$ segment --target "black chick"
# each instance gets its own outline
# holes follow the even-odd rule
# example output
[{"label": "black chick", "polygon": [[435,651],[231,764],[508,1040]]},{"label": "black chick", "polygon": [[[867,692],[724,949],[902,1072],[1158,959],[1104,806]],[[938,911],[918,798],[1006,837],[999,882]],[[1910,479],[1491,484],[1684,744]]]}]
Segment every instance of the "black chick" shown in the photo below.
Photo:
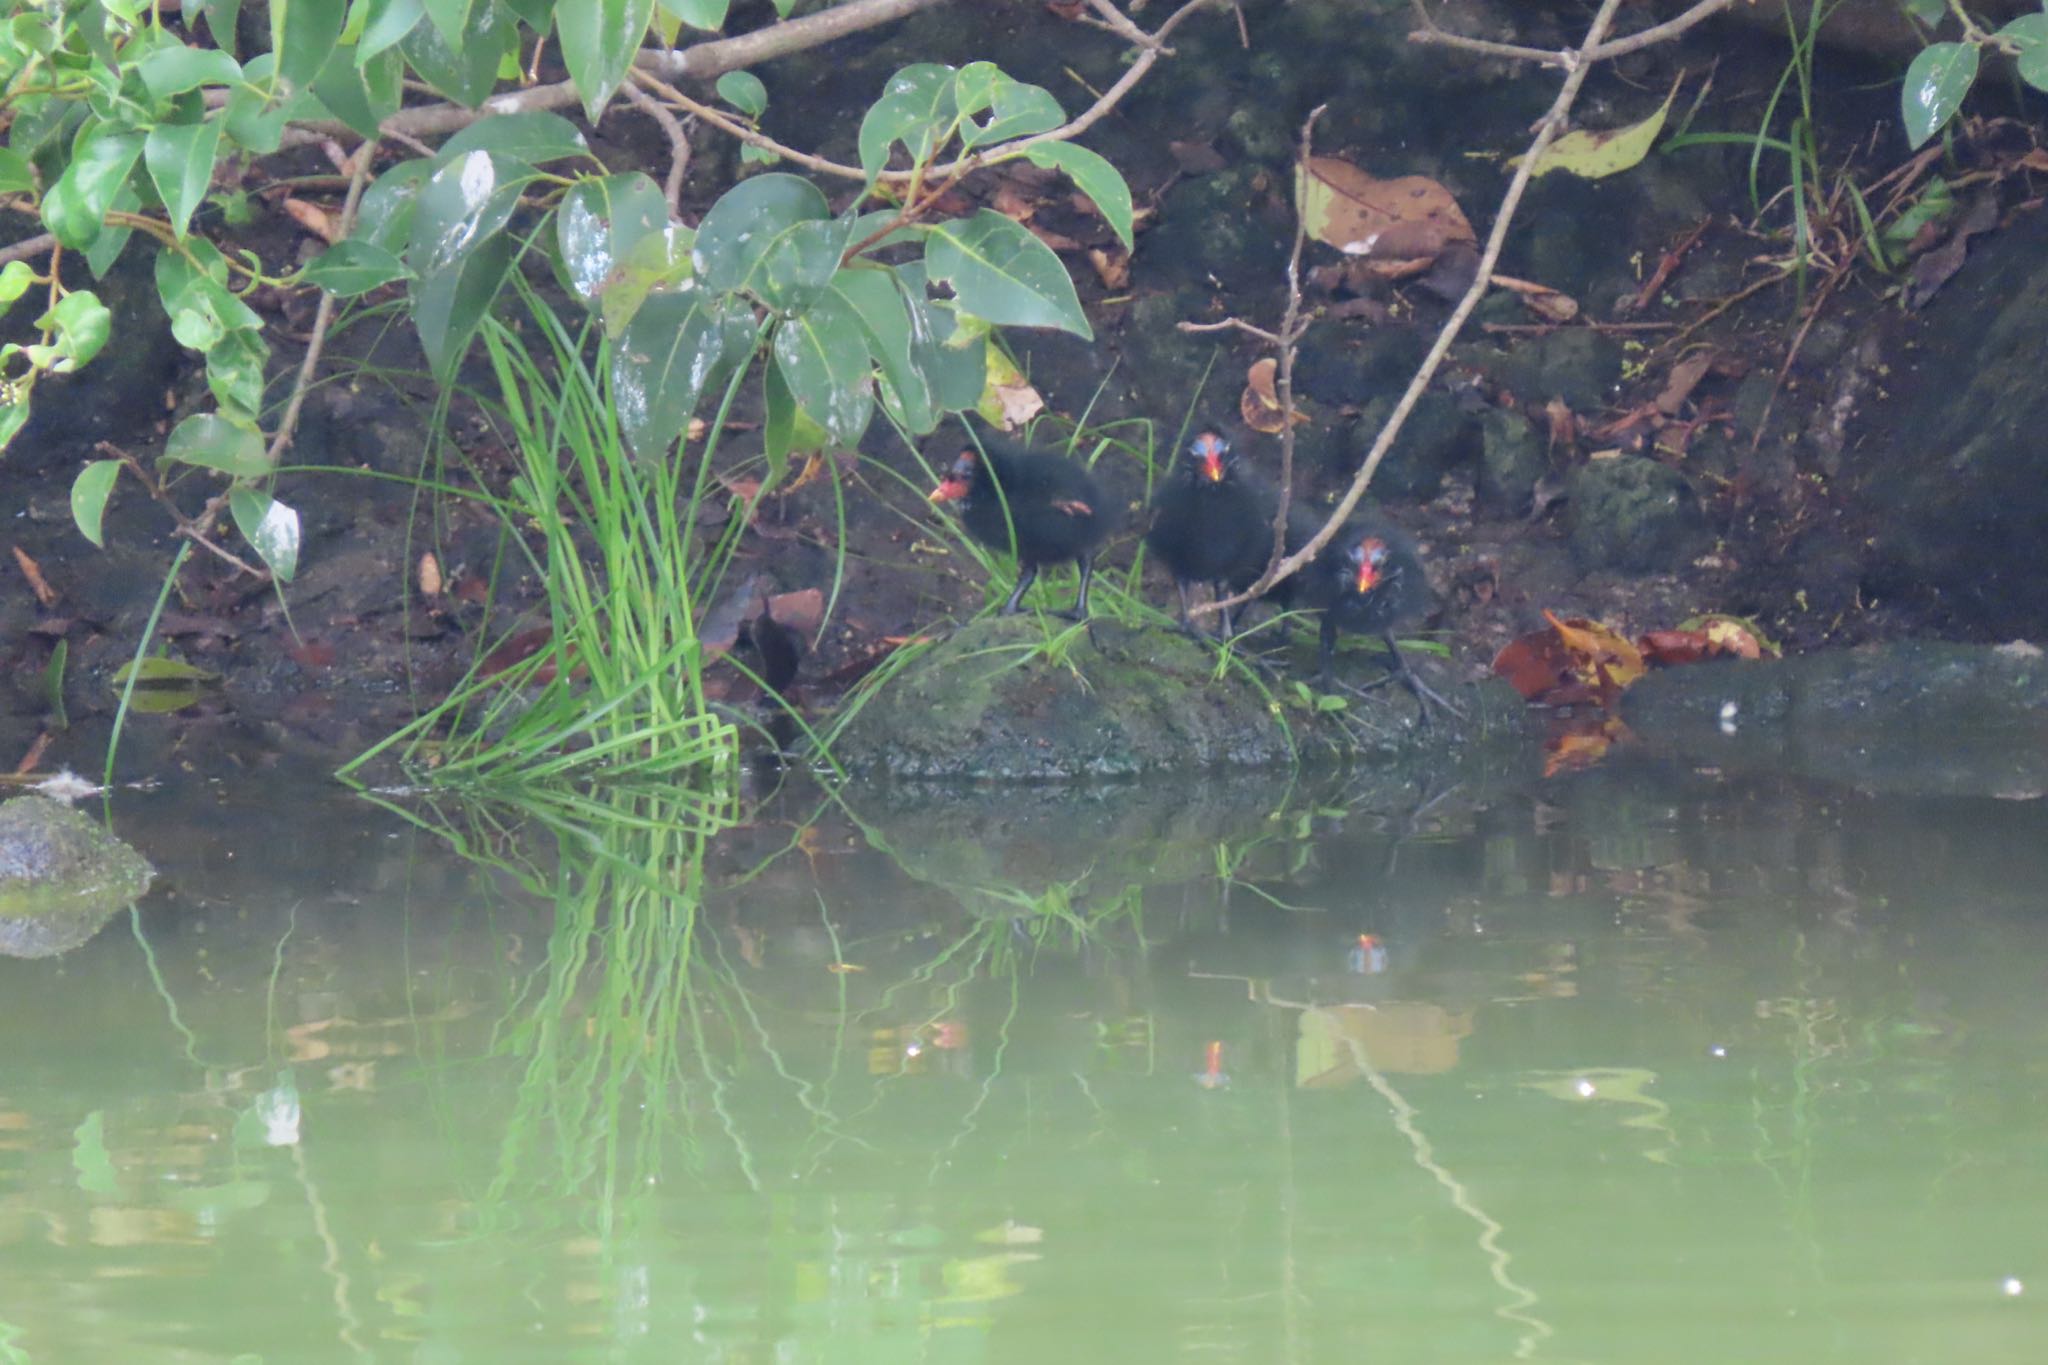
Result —
[{"label": "black chick", "polygon": [[1370,519],[1348,525],[1298,576],[1303,580],[1292,599],[1301,605],[1320,609],[1322,615],[1319,648],[1319,687],[1330,692],[1335,651],[1340,631],[1378,634],[1392,659],[1391,674],[1416,698],[1426,724],[1431,703],[1457,715],[1458,709],[1419,680],[1400,652],[1393,631],[1420,618],[1428,610],[1432,595],[1416,546],[1404,533],[1385,523]]},{"label": "black chick", "polygon": [[1060,614],[1070,619],[1086,619],[1093,554],[1112,527],[1110,507],[1102,490],[1088,470],[1076,461],[984,434],[981,451],[964,447],[929,497],[933,503],[958,502],[962,526],[979,542],[1017,557],[1020,568],[1017,584],[1000,614],[1016,614],[1022,597],[1045,565],[1072,559],[1080,570],[1080,588],[1073,609]]},{"label": "black chick", "polygon": [[[1253,583],[1271,556],[1273,496],[1243,464],[1224,437],[1207,430],[1196,437],[1154,499],[1146,544],[1173,576],[1179,596],[1179,621],[1183,630],[1190,630],[1190,588],[1208,582],[1219,597]],[[1227,612],[1220,623],[1226,639],[1232,631]]]}]

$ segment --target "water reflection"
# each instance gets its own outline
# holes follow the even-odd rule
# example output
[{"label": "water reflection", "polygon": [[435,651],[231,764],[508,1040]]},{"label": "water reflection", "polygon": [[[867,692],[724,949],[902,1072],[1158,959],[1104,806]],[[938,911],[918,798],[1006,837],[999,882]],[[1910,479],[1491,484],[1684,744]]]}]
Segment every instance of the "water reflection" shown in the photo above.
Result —
[{"label": "water reflection", "polygon": [[124,807],[121,831],[165,872],[149,901],[65,958],[0,962],[11,1061],[0,1097],[0,1357],[34,1360],[1244,1360],[2026,1360],[2042,1354],[2043,1120],[2045,803],[1878,799],[1619,768],[1520,797],[1475,784],[1358,809],[1354,793],[1246,785],[1057,800],[1045,794],[629,793],[602,804],[392,812],[275,801],[212,832],[180,827],[175,793]]}]

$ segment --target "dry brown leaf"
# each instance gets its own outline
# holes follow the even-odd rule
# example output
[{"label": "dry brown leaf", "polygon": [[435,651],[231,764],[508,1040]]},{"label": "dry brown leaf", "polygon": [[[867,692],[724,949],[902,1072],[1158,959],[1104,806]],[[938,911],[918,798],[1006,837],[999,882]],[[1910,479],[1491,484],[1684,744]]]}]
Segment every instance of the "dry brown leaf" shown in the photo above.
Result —
[{"label": "dry brown leaf", "polygon": [[283,207],[287,214],[304,229],[331,245],[340,240],[343,234],[337,222],[326,209],[307,201],[288,196],[283,201]]},{"label": "dry brown leaf", "polygon": [[1130,259],[1127,253],[1096,248],[1088,248],[1086,256],[1103,286],[1111,290],[1122,290],[1128,287],[1130,282]]},{"label": "dry brown leaf", "polygon": [[1693,390],[1714,364],[1714,352],[1710,349],[1703,348],[1690,354],[1673,366],[1663,390],[1654,401],[1655,407],[1667,417],[1675,417],[1689,399]]},{"label": "dry brown leaf", "polygon": [[1334,157],[1308,157],[1297,168],[1297,200],[1311,236],[1352,256],[1368,259],[1381,278],[1402,278],[1425,271],[1448,244],[1474,242],[1477,238],[1454,197],[1441,184],[1420,175],[1381,180],[1347,162]]},{"label": "dry brown leaf", "polygon": [[417,567],[417,583],[422,595],[430,598],[441,596],[445,586],[443,574],[438,558],[433,552],[429,551],[420,556]]},{"label": "dry brown leaf", "polygon": [[1551,287],[1497,274],[1492,279],[1493,284],[1517,294],[1524,306],[1545,322],[1566,323],[1575,320],[1581,311],[1575,299]]},{"label": "dry brown leaf", "polygon": [[53,608],[58,600],[56,593],[45,579],[36,561],[18,546],[14,546],[13,551],[16,562],[39,604],[46,609]]}]

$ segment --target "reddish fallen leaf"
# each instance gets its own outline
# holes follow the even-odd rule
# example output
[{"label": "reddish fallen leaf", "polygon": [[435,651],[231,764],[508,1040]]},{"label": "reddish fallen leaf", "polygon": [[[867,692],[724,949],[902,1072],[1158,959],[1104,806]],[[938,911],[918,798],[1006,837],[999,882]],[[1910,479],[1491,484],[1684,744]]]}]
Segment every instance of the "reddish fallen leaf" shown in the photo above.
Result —
[{"label": "reddish fallen leaf", "polygon": [[1714,354],[1711,349],[1703,348],[1693,352],[1672,367],[1663,390],[1654,401],[1655,408],[1668,418],[1677,416],[1702,378],[1708,373],[1714,362]]},{"label": "reddish fallen leaf", "polygon": [[807,635],[814,635],[822,624],[824,604],[823,592],[816,587],[768,597],[766,606],[770,618],[778,624],[796,633]]},{"label": "reddish fallen leaf", "polygon": [[1639,637],[1638,643],[1646,662],[1656,666],[1675,666],[1696,663],[1712,656],[1713,646],[1705,632],[1692,630],[1654,630]]},{"label": "reddish fallen leaf", "polygon": [[1196,175],[1211,174],[1225,169],[1228,163],[1210,142],[1203,141],[1174,141],[1168,143],[1168,150],[1182,174]]},{"label": "reddish fallen leaf", "polygon": [[1028,222],[1023,225],[1047,247],[1056,252],[1072,252],[1081,250],[1081,243],[1072,237],[1040,226],[1034,222]]},{"label": "reddish fallen leaf", "polygon": [[36,770],[52,741],[52,734],[46,730],[37,735],[14,768],[15,774],[25,774]]},{"label": "reddish fallen leaf", "polygon": [[1566,772],[1584,770],[1597,765],[1614,745],[1633,738],[1632,733],[1619,717],[1596,712],[1570,718],[1546,739],[1543,776],[1550,777]]},{"label": "reddish fallen leaf", "polygon": [[336,662],[337,652],[332,644],[322,640],[298,639],[286,645],[286,653],[301,667],[310,671],[323,670],[330,667]]},{"label": "reddish fallen leaf", "polygon": [[539,626],[514,634],[503,641],[485,657],[481,670],[484,676],[493,676],[533,656],[548,645],[552,638],[551,626]]},{"label": "reddish fallen leaf", "polygon": [[[1247,371],[1247,383],[1240,400],[1240,415],[1248,427],[1265,434],[1277,434],[1286,426],[1277,392],[1277,361],[1269,356],[1256,362]],[[1297,426],[1310,420],[1297,405],[1293,417]]]}]

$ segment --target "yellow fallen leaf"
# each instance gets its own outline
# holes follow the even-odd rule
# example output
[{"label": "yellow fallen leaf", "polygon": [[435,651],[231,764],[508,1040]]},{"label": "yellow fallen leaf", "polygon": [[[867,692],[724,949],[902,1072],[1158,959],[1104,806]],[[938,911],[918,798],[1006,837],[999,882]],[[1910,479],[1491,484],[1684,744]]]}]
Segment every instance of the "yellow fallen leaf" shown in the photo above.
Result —
[{"label": "yellow fallen leaf", "polygon": [[[1684,76],[1681,72],[1661,106],[1650,117],[1622,128],[1596,131],[1577,129],[1557,139],[1541,154],[1531,169],[1532,178],[1560,169],[1589,179],[1603,178],[1634,167],[1648,155],[1662,129]],[[1513,158],[1508,165],[1517,166],[1523,158]]]}]

